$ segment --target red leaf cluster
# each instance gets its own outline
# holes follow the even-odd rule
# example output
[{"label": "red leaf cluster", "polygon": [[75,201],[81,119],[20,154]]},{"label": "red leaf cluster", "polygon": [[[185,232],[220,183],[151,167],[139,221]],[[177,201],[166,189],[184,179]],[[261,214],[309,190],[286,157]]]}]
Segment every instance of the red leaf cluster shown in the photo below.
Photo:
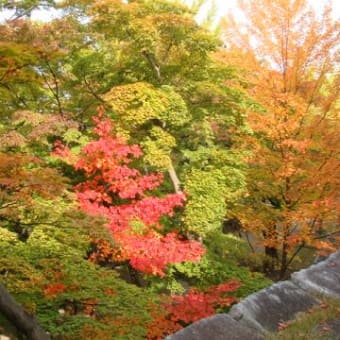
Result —
[{"label": "red leaf cluster", "polygon": [[[160,221],[161,216],[172,216],[175,208],[182,206],[185,199],[184,194],[169,194],[163,197],[151,196],[148,192],[158,187],[163,181],[162,175],[155,173],[144,175],[138,170],[129,166],[130,162],[143,155],[138,145],[129,145],[121,138],[112,135],[112,122],[100,113],[94,120],[95,124],[94,132],[99,137],[84,146],[74,164],[75,169],[83,171],[86,177],[84,182],[76,186],[76,192],[81,209],[93,215],[100,215],[108,219],[107,227],[112,233],[114,239],[120,246],[117,256],[116,261],[129,260],[131,265],[136,269],[145,273],[163,276],[166,265],[170,263],[177,263],[185,261],[198,261],[205,251],[199,242],[181,240],[175,231],[163,236]],[[57,144],[54,154],[71,160],[70,151],[63,145]]]},{"label": "red leaf cluster", "polygon": [[165,335],[173,333],[186,326],[198,320],[215,314],[217,309],[220,308],[229,306],[237,301],[237,299],[227,294],[234,291],[240,287],[240,282],[233,280],[219,285],[210,287],[207,291],[201,291],[195,288],[190,289],[187,294],[180,296],[173,296],[170,301],[161,306],[166,312],[166,314],[155,316],[154,320],[148,325],[148,339],[163,339]]},{"label": "red leaf cluster", "polygon": [[62,282],[58,282],[58,283],[47,285],[45,289],[44,288],[44,293],[45,297],[51,298],[56,296],[64,292],[65,291],[65,287],[63,283]]}]

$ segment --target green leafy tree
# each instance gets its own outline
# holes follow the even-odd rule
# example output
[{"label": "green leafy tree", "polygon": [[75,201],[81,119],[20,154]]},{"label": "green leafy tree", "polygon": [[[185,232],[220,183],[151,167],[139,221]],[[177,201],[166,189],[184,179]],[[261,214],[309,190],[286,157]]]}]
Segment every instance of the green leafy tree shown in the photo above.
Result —
[{"label": "green leafy tree", "polygon": [[[249,104],[246,98],[241,92],[226,86],[225,78],[234,78],[233,71],[215,60],[213,54],[219,47],[219,42],[215,35],[202,28],[194,21],[191,9],[181,4],[165,1],[112,2],[101,1],[89,4],[87,8],[92,32],[106,41],[100,40],[100,44],[119,48],[113,55],[116,78],[112,78],[111,88],[101,97],[112,110],[111,117],[115,121],[118,131],[133,142],[141,145],[144,152],[144,165],[152,169],[167,170],[175,191],[186,190],[189,199],[184,218],[184,227],[187,232],[197,236],[203,236],[211,229],[219,228],[226,214],[236,197],[241,194],[244,186],[242,144],[242,136],[248,133],[245,122],[244,110]],[[200,172],[204,176],[212,178],[216,191],[212,192],[211,188],[199,192],[192,190],[193,175]],[[207,202],[207,219],[201,214],[199,206],[203,200]],[[202,216],[200,221],[193,221],[195,214]],[[217,171],[221,164],[223,159],[223,170]]]}]

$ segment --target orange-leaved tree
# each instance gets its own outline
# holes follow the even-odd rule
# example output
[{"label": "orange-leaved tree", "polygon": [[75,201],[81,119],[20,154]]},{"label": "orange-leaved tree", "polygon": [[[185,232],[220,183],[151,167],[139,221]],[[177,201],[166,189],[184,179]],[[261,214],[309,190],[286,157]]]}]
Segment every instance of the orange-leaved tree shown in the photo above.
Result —
[{"label": "orange-leaved tree", "polygon": [[242,220],[245,229],[256,235],[264,246],[265,251],[271,258],[269,270],[279,269],[280,278],[285,275],[289,266],[303,247],[326,250],[333,249],[338,234],[337,213],[339,206],[339,177],[337,173],[339,166],[339,88],[340,82],[339,71],[339,23],[333,22],[331,8],[326,6],[322,14],[317,15],[305,0],[241,0],[238,4],[244,15],[243,23],[238,22],[231,16],[224,20],[223,29],[226,49],[218,55],[219,58],[244,70],[248,93],[259,103],[261,108],[248,113],[248,120],[254,131],[254,137],[251,141],[254,152],[249,161],[248,187],[249,195],[244,201],[238,217]]}]

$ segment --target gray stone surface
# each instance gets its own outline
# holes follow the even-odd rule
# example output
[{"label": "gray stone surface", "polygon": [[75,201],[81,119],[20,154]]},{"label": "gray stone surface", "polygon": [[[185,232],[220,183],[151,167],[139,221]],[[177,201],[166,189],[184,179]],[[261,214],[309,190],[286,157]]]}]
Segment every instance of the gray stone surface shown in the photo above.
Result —
[{"label": "gray stone surface", "polygon": [[172,335],[165,338],[167,340],[260,340],[264,338],[255,332],[255,333],[250,330],[237,322],[226,314],[218,314],[201,320],[187,327]]},{"label": "gray stone surface", "polygon": [[291,279],[293,282],[302,288],[308,290],[312,292],[324,294],[330,297],[335,298],[340,298],[340,252],[337,252],[328,257],[327,259],[312,266],[308,268],[292,274]]},{"label": "gray stone surface", "polygon": [[289,281],[285,281],[273,285],[249,296],[238,304],[233,306],[229,314],[230,316],[239,321],[239,323],[247,327],[252,327],[260,332],[273,331],[277,331],[280,322],[293,319],[296,313],[307,310],[315,304],[317,300],[311,296],[305,291],[300,288]]}]

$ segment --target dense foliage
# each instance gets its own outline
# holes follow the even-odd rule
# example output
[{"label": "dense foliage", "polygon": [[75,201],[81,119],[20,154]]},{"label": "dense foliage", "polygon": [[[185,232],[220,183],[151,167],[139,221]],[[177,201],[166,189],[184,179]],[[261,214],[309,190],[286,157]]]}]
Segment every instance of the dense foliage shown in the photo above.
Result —
[{"label": "dense foliage", "polygon": [[[306,247],[327,251],[335,251],[338,242],[334,239],[326,237],[338,234],[339,190],[339,125],[339,23],[332,20],[331,8],[327,5],[319,17],[311,9],[306,1],[275,1],[271,3],[264,2],[259,5],[256,1],[243,2],[242,10],[250,18],[244,28],[238,27],[232,19],[224,25],[230,48],[224,51],[224,56],[230,63],[247,70],[246,78],[251,84],[248,91],[261,106],[262,110],[249,112],[249,122],[255,133],[254,146],[256,152],[249,162],[248,188],[249,192],[248,203],[242,207],[239,216],[247,229],[256,234],[262,241],[275,266],[279,267],[281,279],[285,275],[290,265],[300,251]],[[239,63],[233,59],[239,53],[244,56],[243,62]],[[259,52],[265,53],[266,60],[259,60]],[[253,48],[252,39],[257,40],[257,46]],[[242,28],[248,33],[245,38]]]},{"label": "dense foliage", "polygon": [[[54,339],[159,339],[203,317],[228,310],[232,303],[272,283],[264,274],[272,278],[284,277],[294,267],[312,260],[316,250],[331,251],[337,247],[337,229],[339,148],[339,76],[335,71],[338,64],[338,33],[327,8],[322,19],[312,14],[305,1],[245,1],[242,8],[249,17],[248,35],[230,18],[221,25],[222,39],[205,25],[198,25],[194,18],[200,6],[199,0],[190,7],[178,1],[164,0],[0,1],[0,7],[12,16],[0,25],[0,280],[25,310],[34,315]],[[30,20],[32,12],[45,8],[58,12],[59,17],[44,23]]]},{"label": "dense foliage", "polygon": [[[141,149],[136,145],[128,145],[121,139],[112,136],[112,125],[110,120],[102,117],[102,112],[98,117],[94,117],[95,125],[94,131],[99,138],[86,144],[81,150],[74,165],[75,170],[84,171],[85,181],[78,184],[75,188],[80,208],[87,213],[107,218],[109,222],[107,226],[118,246],[112,253],[112,260],[121,262],[127,259],[132,267],[144,273],[163,276],[165,267],[170,263],[180,263],[186,261],[198,261],[204,250],[198,241],[180,241],[174,231],[163,236],[160,232],[161,227],[160,218],[166,216],[172,216],[174,208],[182,206],[185,198],[183,194],[169,194],[164,197],[158,197],[148,196],[146,192],[156,188],[162,183],[162,176],[158,174],[143,175],[136,169],[128,167],[134,157],[141,157]],[[76,157],[63,145],[58,142],[54,155],[70,160]]]}]

